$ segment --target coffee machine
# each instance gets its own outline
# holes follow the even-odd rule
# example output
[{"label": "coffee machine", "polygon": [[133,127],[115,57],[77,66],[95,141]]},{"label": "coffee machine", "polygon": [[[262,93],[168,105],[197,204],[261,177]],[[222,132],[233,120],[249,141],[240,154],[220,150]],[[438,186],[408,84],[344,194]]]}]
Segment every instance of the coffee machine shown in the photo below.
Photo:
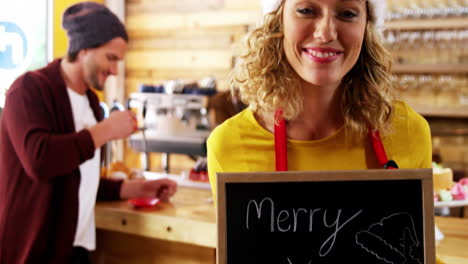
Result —
[{"label": "coffee machine", "polygon": [[211,127],[208,116],[207,105],[208,97],[216,92],[214,85],[208,86],[209,88],[203,87],[198,84],[189,84],[178,81],[168,81],[163,86],[145,85],[141,85],[139,92],[131,94],[127,104],[127,108],[136,110],[137,114],[140,132],[132,135],[129,141],[132,148],[138,151],[146,154],[146,158],[145,171],[150,168],[149,152],[159,152],[164,153],[163,158],[164,171],[168,173],[169,153],[186,154],[192,156],[206,156],[206,141],[211,131]]}]

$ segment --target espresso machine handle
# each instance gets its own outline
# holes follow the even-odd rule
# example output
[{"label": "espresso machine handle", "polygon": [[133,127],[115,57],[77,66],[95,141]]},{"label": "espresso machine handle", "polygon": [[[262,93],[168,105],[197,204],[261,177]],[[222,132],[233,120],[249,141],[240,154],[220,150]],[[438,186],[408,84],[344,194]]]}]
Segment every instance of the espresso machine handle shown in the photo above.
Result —
[{"label": "espresso machine handle", "polygon": [[146,99],[143,103],[142,111],[143,123],[143,128],[144,126],[144,121],[146,117],[147,107],[147,101]]},{"label": "espresso machine handle", "polygon": [[[145,100],[143,101],[142,110],[142,118],[143,122],[142,127],[139,127],[140,132],[141,131],[147,128],[145,126],[145,121],[147,110],[147,100]],[[126,103],[126,108],[127,110],[131,110],[131,101],[135,99],[129,98]]]},{"label": "espresso machine handle", "polygon": [[127,110],[131,110],[131,104],[132,98],[128,98],[127,102],[126,103],[126,108]]},{"label": "espresso machine handle", "polygon": [[[102,156],[103,158],[102,164],[105,168],[109,169],[113,160],[112,145],[114,141],[110,141],[106,143],[105,143],[102,150],[103,152]],[[104,103],[102,101],[100,104],[103,110],[104,114],[104,118],[108,118],[112,112],[117,111],[123,111],[124,109],[122,104],[121,104],[116,100],[114,100],[110,108]]]},{"label": "espresso machine handle", "polygon": [[[150,171],[150,154],[147,149],[147,141],[145,133],[146,128],[145,125],[145,121],[147,109],[147,100],[143,100],[142,113],[142,122],[143,122],[142,126],[137,129],[142,132],[142,137],[143,149],[144,151],[146,164],[145,164],[143,169],[146,171]],[[127,110],[131,110],[131,104],[132,98],[129,98],[126,103],[126,108]]]}]

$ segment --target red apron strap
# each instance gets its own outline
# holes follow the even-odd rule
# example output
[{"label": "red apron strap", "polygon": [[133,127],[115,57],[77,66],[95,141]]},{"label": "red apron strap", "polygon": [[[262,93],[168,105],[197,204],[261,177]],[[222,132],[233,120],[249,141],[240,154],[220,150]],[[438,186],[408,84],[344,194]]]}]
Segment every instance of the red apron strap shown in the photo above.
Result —
[{"label": "red apron strap", "polygon": [[391,160],[388,160],[380,135],[379,131],[373,131],[373,130],[369,128],[369,130],[368,134],[374,151],[378,160],[380,166],[381,166],[386,169],[396,169],[399,167],[398,166],[395,161]]},{"label": "red apron strap", "polygon": [[282,118],[283,113],[282,109],[278,109],[275,114],[275,125],[274,129],[275,147],[276,170],[277,171],[288,171],[287,152],[287,144],[286,127],[286,123],[283,117]]},{"label": "red apron strap", "polygon": [[[275,114],[275,124],[274,131],[275,147],[275,151],[276,171],[288,171],[287,146],[286,123],[283,117],[282,119],[283,111],[280,109],[278,109]],[[378,160],[380,166],[386,169],[398,169],[398,166],[394,160],[388,160],[379,132],[369,129],[368,135],[372,145],[372,147]]]}]

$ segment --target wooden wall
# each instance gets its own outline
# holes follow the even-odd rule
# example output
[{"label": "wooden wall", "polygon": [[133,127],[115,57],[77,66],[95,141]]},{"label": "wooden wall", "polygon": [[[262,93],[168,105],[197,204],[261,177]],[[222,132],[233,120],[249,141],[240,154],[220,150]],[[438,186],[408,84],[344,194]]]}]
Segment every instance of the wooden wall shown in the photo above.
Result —
[{"label": "wooden wall", "polygon": [[[166,80],[175,79],[197,80],[209,76],[214,76],[217,80],[218,90],[228,90],[227,77],[234,64],[233,50],[234,45],[240,41],[247,32],[259,22],[262,16],[261,11],[261,1],[257,0],[181,0],[177,1],[157,0],[126,0],[126,25],[130,35],[129,50],[126,57],[126,95],[137,91],[139,83],[158,84]],[[184,156],[171,155],[171,172],[176,173],[182,169],[188,169],[193,165],[193,161]],[[139,154],[132,151],[126,146],[125,159],[128,166],[135,167],[140,167],[140,159]],[[155,154],[152,163],[152,170],[160,170],[160,155]]]}]

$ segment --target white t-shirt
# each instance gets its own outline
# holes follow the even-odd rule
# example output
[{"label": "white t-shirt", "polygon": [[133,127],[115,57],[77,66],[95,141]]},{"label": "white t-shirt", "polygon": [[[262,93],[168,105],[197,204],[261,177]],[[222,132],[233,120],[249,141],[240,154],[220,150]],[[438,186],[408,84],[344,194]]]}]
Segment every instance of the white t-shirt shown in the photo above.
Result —
[{"label": "white t-shirt", "polygon": [[[100,172],[100,150],[98,147],[92,159],[88,160],[80,165],[81,180],[79,188],[79,206],[78,223],[73,245],[83,247],[89,250],[94,250],[96,246],[95,231],[95,225],[94,210],[99,182]],[[69,88],[67,89],[70,100],[74,119],[75,128],[77,132],[90,127],[94,126],[97,122],[89,103],[88,97],[85,95],[81,95]]]}]

